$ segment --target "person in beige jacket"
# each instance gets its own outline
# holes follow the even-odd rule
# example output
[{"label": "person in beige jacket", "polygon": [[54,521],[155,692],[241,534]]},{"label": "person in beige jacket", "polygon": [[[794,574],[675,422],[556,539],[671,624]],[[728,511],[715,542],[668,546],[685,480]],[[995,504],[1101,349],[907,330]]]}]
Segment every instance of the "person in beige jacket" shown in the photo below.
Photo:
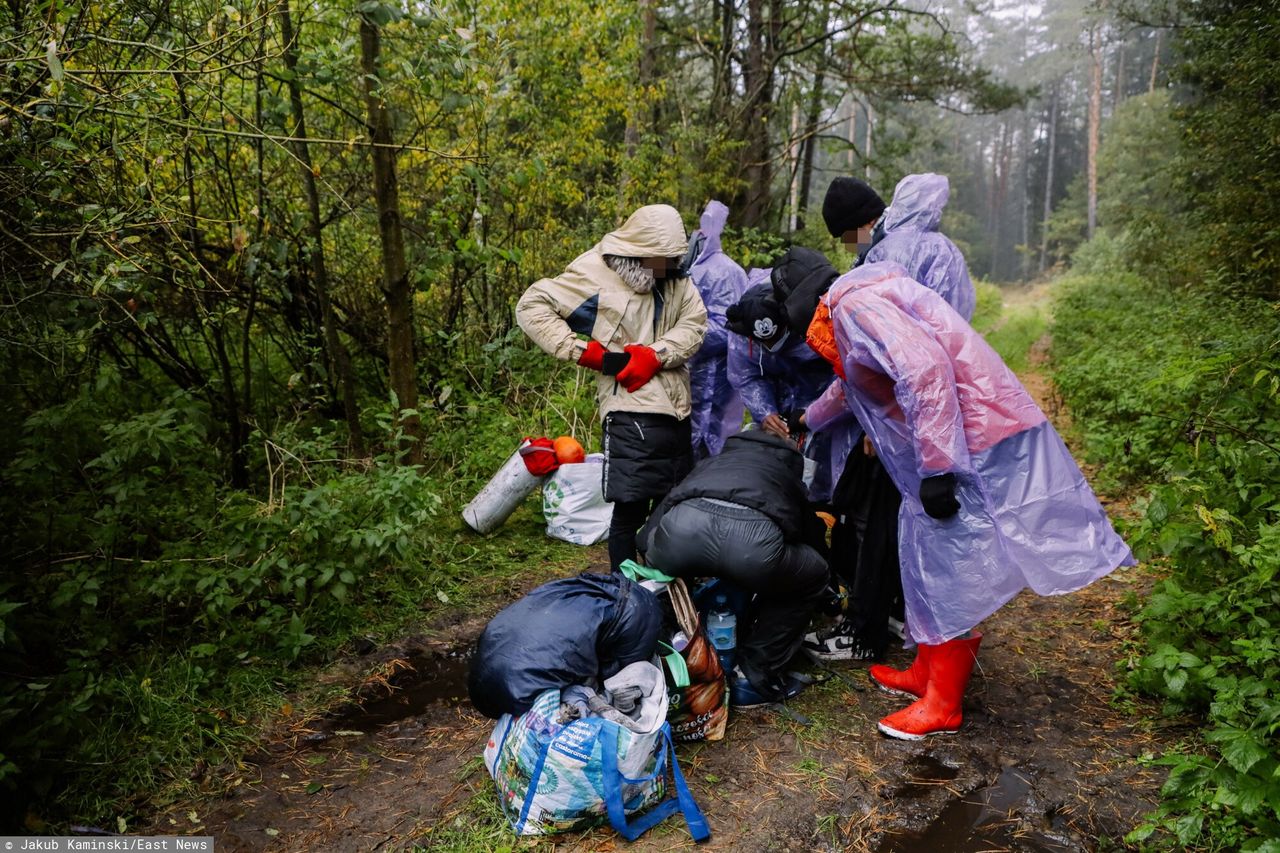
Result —
[{"label": "person in beige jacket", "polygon": [[667,204],[640,207],[617,229],[575,260],[558,277],[537,280],[518,300],[515,319],[523,331],[544,351],[597,372],[597,400],[603,424],[604,448],[603,484],[605,498],[614,504],[608,543],[611,564],[615,572],[623,561],[636,557],[636,534],[656,504],[692,467],[690,416],[691,394],[687,361],[700,347],[706,332],[706,310],[694,285],[680,266],[688,244],[680,214]]}]

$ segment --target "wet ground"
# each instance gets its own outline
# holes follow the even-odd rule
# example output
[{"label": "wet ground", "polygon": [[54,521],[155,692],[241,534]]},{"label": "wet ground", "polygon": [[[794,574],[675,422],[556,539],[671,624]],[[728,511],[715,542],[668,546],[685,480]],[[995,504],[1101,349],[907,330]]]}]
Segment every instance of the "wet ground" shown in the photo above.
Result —
[{"label": "wet ground", "polygon": [[[1112,701],[1132,630],[1130,603],[1144,595],[1152,578],[1143,568],[1123,569],[1075,594],[1047,599],[1024,593],[986,622],[979,661],[965,698],[962,732],[909,743],[880,736],[875,721],[905,704],[869,686],[863,664],[836,664],[836,676],[796,697],[786,715],[767,710],[736,714],[723,742],[680,746],[679,761],[712,829],[711,850],[754,851],[867,850],[888,853],[964,853],[968,851],[1087,851],[1123,848],[1122,838],[1156,802],[1163,775],[1139,759],[1164,751],[1174,733],[1153,728],[1154,712],[1130,700]],[[498,813],[493,786],[479,758],[493,723],[472,710],[465,698],[466,656],[488,617],[520,592],[505,588],[483,610],[346,664],[353,684],[350,701],[323,718],[294,722],[280,731],[249,763],[224,775],[239,775],[229,794],[176,807],[156,821],[161,831],[198,826],[225,850],[510,849],[538,844],[511,836]],[[568,850],[666,850],[694,848],[681,820],[672,817],[633,845],[606,829],[543,840],[542,845]],[[1023,380],[1052,414],[1047,382],[1033,368]],[[603,552],[587,548],[582,567],[599,567]],[[905,667],[912,653],[897,648],[888,662]]]}]

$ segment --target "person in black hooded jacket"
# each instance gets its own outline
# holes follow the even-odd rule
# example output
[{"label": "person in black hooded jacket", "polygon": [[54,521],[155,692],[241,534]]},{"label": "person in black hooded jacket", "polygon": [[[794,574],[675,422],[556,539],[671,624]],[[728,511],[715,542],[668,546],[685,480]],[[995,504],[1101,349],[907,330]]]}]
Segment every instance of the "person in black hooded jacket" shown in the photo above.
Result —
[{"label": "person in black hooded jacket", "polygon": [[712,576],[731,582],[756,595],[748,613],[740,620],[735,671],[730,675],[731,705],[741,708],[763,705],[796,695],[802,685],[786,676],[786,666],[799,649],[807,623],[824,594],[829,580],[828,564],[819,549],[823,547],[823,525],[807,507],[802,456],[791,441],[758,429],[729,436],[720,455],[700,461],[690,474],[668,494],[638,536],[647,564],[681,578]]},{"label": "person in black hooded jacket", "polygon": [[[832,369],[805,343],[806,328],[820,297],[837,275],[824,256],[815,250],[795,246],[782,255],[772,269],[770,281],[751,286],[726,313],[726,328],[734,334],[729,344],[728,377],[754,418],[765,431],[784,437],[794,437],[797,419],[807,405],[820,396],[835,378]],[[810,502],[825,505],[830,499],[834,482],[831,467],[832,453],[828,435],[818,435],[803,450],[813,463],[813,474],[807,488]]]}]

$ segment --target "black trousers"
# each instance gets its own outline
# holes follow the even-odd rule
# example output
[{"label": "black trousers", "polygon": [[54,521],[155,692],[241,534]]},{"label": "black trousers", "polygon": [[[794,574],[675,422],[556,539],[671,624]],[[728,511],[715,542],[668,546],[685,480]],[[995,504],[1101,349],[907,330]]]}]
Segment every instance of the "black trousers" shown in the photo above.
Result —
[{"label": "black trousers", "polygon": [[671,575],[688,579],[709,576],[725,579],[755,595],[749,613],[739,622],[736,661],[756,689],[769,691],[799,649],[809,621],[824,596],[830,576],[826,560],[808,544],[786,542],[778,525],[757,509],[699,497],[683,501],[667,511],[653,531],[646,556],[649,564]]},{"label": "black trousers", "polygon": [[898,543],[898,518],[901,496],[878,457],[869,457],[862,453],[860,441],[850,456],[833,496],[836,524],[832,531],[831,566],[850,591],[845,617],[860,640],[879,655],[885,651],[889,643],[888,620],[902,596]]},{"label": "black trousers", "polygon": [[618,571],[622,562],[636,557],[636,535],[658,502],[687,475],[693,465],[691,426],[689,418],[679,420],[672,416],[620,411],[607,415],[604,424],[604,445],[603,488],[605,499],[614,504],[608,542],[611,570]]}]

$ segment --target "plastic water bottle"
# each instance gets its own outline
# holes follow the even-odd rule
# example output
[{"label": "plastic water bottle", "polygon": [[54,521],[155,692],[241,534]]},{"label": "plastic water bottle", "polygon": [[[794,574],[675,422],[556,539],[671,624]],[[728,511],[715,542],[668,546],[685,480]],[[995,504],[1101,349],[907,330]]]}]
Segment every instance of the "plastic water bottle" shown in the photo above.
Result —
[{"label": "plastic water bottle", "polygon": [[733,671],[736,646],[736,617],[724,595],[717,595],[707,618],[707,627],[708,637],[715,649],[725,672],[729,673]]}]

